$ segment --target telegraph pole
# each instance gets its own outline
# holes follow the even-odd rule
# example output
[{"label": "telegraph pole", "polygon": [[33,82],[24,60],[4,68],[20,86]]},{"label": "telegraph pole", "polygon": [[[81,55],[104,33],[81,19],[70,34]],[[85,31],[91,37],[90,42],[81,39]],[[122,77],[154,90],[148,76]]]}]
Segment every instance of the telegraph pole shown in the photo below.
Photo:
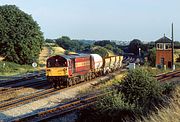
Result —
[{"label": "telegraph pole", "polygon": [[173,22],[172,25],[172,69],[175,70],[174,61],[174,39],[173,26]]}]

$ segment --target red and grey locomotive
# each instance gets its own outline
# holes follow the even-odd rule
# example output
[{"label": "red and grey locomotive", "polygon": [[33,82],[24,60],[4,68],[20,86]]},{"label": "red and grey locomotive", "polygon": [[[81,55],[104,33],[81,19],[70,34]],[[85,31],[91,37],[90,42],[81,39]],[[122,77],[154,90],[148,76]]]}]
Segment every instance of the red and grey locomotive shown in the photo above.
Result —
[{"label": "red and grey locomotive", "polygon": [[91,79],[96,77],[110,72],[121,67],[122,57],[123,56],[114,56],[108,57],[103,59],[100,55],[96,54],[72,54],[70,55],[59,55],[53,56],[47,59],[47,65],[46,72],[47,80],[52,83],[55,88],[58,86],[61,87],[66,87],[71,86],[77,83],[84,81],[91,80]]}]

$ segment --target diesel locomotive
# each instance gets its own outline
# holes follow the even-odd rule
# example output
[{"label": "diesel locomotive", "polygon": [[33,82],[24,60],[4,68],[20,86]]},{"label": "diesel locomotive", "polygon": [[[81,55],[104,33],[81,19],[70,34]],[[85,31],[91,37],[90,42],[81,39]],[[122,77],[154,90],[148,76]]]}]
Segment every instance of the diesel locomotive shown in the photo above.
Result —
[{"label": "diesel locomotive", "polygon": [[122,56],[112,56],[104,58],[97,54],[73,54],[69,55],[59,55],[53,56],[47,59],[46,70],[46,74],[47,80],[49,83],[50,81],[54,88],[60,87],[58,88],[71,86],[73,85],[83,81],[87,81],[99,76],[103,75],[118,69],[121,67],[123,58]]}]

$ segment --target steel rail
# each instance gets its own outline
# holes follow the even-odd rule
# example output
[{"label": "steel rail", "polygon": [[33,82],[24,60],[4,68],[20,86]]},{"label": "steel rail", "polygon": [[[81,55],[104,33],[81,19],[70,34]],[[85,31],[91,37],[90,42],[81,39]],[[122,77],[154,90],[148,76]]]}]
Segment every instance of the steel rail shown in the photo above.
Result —
[{"label": "steel rail", "polygon": [[62,115],[73,111],[76,110],[78,110],[84,108],[93,104],[96,102],[97,98],[99,98],[105,95],[110,94],[108,93],[100,93],[98,94],[88,95],[84,97],[78,98],[75,100],[73,100],[69,102],[65,103],[62,105],[58,105],[55,107],[42,112],[39,112],[35,114],[22,117],[23,118],[17,118],[11,121],[16,122],[24,122],[22,121],[31,122],[37,122],[45,120],[52,118],[56,116]]},{"label": "steel rail", "polygon": [[180,72],[180,70],[174,70],[176,71],[172,71],[167,73],[160,74],[154,77],[158,78],[157,79],[157,80],[167,77],[177,74],[179,74]]},{"label": "steel rail", "polygon": [[29,76],[25,77],[23,77],[15,80],[11,80],[3,82],[0,82],[0,87],[5,87],[9,85],[16,84],[17,83],[24,82],[24,80],[30,80],[37,77],[41,77],[45,75],[45,73],[42,73],[40,74],[27,77]]},{"label": "steel rail", "polygon": [[157,80],[161,82],[166,81],[173,78],[178,77],[180,77],[180,71],[179,70],[165,74],[161,75],[162,76],[157,77]]},{"label": "steel rail", "polygon": [[[16,107],[20,105],[22,105],[30,102],[33,101],[48,97],[52,95],[56,94],[65,90],[67,90],[81,85],[92,82],[92,80],[88,81],[87,81],[79,83],[70,87],[68,87],[61,89],[55,89],[53,88],[37,92],[30,94],[29,95],[16,98],[12,99],[11,101],[7,101],[0,103],[0,111],[3,111],[11,108]],[[115,73],[112,73],[108,75],[106,79],[103,80],[114,78],[111,76]],[[102,77],[98,77],[97,80],[103,77],[102,75]],[[119,74],[119,71],[114,72],[116,73],[118,72]]]},{"label": "steel rail", "polygon": [[3,94],[13,93],[12,92],[23,89],[28,87],[31,88],[39,88],[37,87],[48,85],[47,81],[46,80],[42,80],[42,81],[39,80],[31,83],[29,83],[25,84],[16,86],[14,87],[12,87],[8,88],[10,87],[2,89],[1,88],[0,92],[1,96]]}]

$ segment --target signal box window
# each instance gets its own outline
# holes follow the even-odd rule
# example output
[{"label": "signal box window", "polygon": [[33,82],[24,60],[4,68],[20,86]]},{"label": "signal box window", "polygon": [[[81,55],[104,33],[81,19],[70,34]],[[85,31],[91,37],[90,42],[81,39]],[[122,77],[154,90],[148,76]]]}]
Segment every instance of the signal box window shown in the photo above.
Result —
[{"label": "signal box window", "polygon": [[165,48],[166,50],[171,48],[171,44],[165,44]]},{"label": "signal box window", "polygon": [[164,48],[163,49],[164,44],[162,43],[158,43],[157,45],[157,49],[163,50]]}]

